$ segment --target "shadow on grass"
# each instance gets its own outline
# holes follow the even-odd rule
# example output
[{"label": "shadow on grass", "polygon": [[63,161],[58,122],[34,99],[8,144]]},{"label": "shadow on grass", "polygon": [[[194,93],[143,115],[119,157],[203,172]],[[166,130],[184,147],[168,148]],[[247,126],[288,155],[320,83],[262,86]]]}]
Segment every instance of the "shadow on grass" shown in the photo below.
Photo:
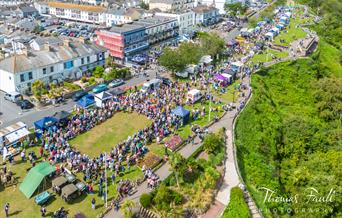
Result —
[{"label": "shadow on grass", "polygon": [[22,212],[21,210],[17,210],[11,213],[9,213],[9,216],[13,216],[17,215]]}]

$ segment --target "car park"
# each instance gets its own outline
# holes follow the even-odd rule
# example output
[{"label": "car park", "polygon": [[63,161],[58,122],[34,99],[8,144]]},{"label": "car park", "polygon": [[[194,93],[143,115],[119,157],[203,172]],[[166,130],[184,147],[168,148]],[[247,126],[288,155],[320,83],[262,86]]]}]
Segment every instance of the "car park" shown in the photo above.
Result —
[{"label": "car park", "polygon": [[108,90],[108,89],[107,85],[103,84],[101,84],[99,85],[94,88],[93,87],[93,91],[92,89],[93,93],[97,94],[98,93]]},{"label": "car park", "polygon": [[108,86],[111,88],[117,87],[123,84],[124,84],[124,83],[123,79],[115,79],[111,82],[110,82]]}]

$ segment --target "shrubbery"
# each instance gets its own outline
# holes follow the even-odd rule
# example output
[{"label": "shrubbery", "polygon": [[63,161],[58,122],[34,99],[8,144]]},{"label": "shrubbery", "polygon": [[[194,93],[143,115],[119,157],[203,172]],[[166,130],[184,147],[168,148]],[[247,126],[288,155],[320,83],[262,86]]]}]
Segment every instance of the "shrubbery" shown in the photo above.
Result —
[{"label": "shrubbery", "polygon": [[150,207],[150,206],[152,202],[153,197],[152,194],[147,194],[145,193],[141,195],[140,198],[140,203],[142,206],[146,208]]}]

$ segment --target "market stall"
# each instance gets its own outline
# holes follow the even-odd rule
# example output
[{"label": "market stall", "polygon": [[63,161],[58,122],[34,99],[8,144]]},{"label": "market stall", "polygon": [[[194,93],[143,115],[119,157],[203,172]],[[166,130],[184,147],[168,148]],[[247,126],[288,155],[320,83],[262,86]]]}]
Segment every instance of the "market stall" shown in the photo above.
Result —
[{"label": "market stall", "polygon": [[95,103],[94,96],[90,94],[87,94],[87,95],[81,98],[77,103],[77,105],[81,107],[82,108],[88,108],[94,105]]},{"label": "market stall", "polygon": [[104,91],[104,92],[99,93],[95,95],[94,96],[95,103],[97,107],[104,107],[105,103],[113,98],[113,95],[108,92]]},{"label": "market stall", "polygon": [[183,124],[183,125],[187,123],[189,121],[190,117],[190,112],[181,106],[179,106],[177,107],[171,111],[171,113],[177,116],[182,118]]},{"label": "market stall", "polygon": [[41,131],[47,130],[51,127],[55,126],[57,124],[58,120],[54,117],[45,117],[35,122],[34,123],[35,129],[38,130],[43,130]]},{"label": "market stall", "polygon": [[13,156],[19,153],[20,151],[18,144],[19,143],[23,142],[28,137],[30,133],[27,128],[26,124],[22,122],[18,122],[14,124],[2,129],[0,129],[0,152],[3,156],[3,160],[4,159],[9,155],[13,155]]}]

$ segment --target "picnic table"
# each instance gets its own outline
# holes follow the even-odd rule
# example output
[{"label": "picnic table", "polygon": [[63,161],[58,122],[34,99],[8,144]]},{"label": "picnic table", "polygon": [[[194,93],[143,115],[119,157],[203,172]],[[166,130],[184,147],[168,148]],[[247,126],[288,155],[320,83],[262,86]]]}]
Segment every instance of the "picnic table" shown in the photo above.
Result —
[{"label": "picnic table", "polygon": [[68,181],[65,177],[61,176],[58,177],[52,180],[52,186],[55,187],[61,187],[65,185],[67,182],[68,184]]},{"label": "picnic table", "polygon": [[76,178],[73,174],[69,173],[71,174],[68,173],[65,173],[65,177],[69,183],[73,183],[76,179]]},{"label": "picnic table", "polygon": [[35,202],[39,205],[43,205],[42,204],[46,203],[51,196],[49,192],[48,191],[44,191],[46,192],[43,192],[36,196],[38,197],[35,198]]},{"label": "picnic table", "polygon": [[76,185],[77,189],[81,192],[83,192],[84,191],[86,187],[84,183],[80,182],[79,181]]}]

